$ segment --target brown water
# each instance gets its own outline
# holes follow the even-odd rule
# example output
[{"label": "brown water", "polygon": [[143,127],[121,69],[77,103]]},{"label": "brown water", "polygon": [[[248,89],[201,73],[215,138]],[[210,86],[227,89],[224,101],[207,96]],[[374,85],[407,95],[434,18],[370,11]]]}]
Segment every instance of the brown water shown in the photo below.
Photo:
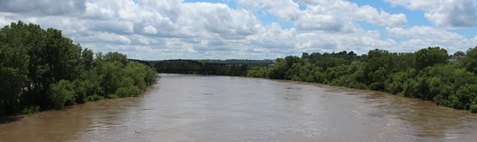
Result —
[{"label": "brown water", "polygon": [[416,99],[404,98],[378,92],[357,90],[313,84],[248,78],[162,74],[160,81],[141,97],[109,100],[105,100],[71,107],[65,110],[42,112],[12,123],[0,124],[0,141],[156,141],[216,141],[220,142],[229,141],[477,141],[477,115],[464,111],[460,111],[437,106],[432,103]]}]

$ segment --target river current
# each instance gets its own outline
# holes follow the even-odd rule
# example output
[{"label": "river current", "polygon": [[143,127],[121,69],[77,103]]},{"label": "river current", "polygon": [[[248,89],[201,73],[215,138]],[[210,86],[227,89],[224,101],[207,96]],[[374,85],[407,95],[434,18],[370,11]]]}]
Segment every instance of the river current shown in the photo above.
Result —
[{"label": "river current", "polygon": [[237,77],[161,74],[161,79],[140,97],[105,100],[72,106],[64,110],[41,112],[14,122],[0,124],[0,141],[79,141],[197,141],[214,141],[218,142],[241,141],[477,141],[477,115],[465,111],[437,106],[431,102],[418,99],[397,97],[386,93],[351,89],[306,83]]}]

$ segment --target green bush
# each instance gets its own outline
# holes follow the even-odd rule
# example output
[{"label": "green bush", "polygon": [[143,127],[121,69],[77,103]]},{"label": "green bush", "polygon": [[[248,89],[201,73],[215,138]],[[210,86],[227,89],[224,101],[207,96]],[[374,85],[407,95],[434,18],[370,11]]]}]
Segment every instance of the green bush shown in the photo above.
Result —
[{"label": "green bush", "polygon": [[114,94],[109,94],[108,97],[110,99],[115,99],[120,98],[118,95]]},{"label": "green bush", "polygon": [[470,106],[470,111],[473,113],[477,113],[477,103],[476,105],[475,103]]},{"label": "green bush", "polygon": [[38,106],[27,106],[26,108],[25,106],[21,112],[21,114],[26,116],[30,116],[37,112],[39,112],[39,108],[41,107]]},{"label": "green bush", "polygon": [[115,94],[120,97],[127,97],[138,96],[140,92],[140,89],[136,86],[133,86],[129,87],[121,87],[117,90]]},{"label": "green bush", "polygon": [[71,105],[76,103],[75,100],[75,96],[72,85],[69,81],[65,80],[61,80],[56,84],[51,84],[50,86],[50,90],[49,97],[48,97],[51,102],[53,108],[57,109],[61,109],[66,105]]}]

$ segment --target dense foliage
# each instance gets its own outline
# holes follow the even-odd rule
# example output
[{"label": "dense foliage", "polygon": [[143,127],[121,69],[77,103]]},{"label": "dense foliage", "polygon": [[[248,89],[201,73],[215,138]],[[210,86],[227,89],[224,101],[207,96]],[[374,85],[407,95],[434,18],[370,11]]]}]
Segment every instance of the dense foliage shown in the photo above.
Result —
[{"label": "dense foliage", "polygon": [[313,82],[346,87],[381,91],[385,91],[399,96],[420,98],[433,101],[438,105],[460,109],[464,109],[476,113],[477,109],[477,47],[469,49],[466,53],[459,51],[453,55],[463,56],[463,59],[453,62],[448,62],[449,56],[446,50],[438,47],[425,48],[413,53],[391,53],[387,51],[375,49],[370,51],[366,54],[359,56],[351,52],[326,53],[322,54],[318,53],[303,53],[302,57],[289,56],[277,59],[273,67],[268,68],[260,66],[245,67],[246,69],[238,67],[224,69],[223,75],[238,75],[252,77],[260,77],[274,79],[282,79],[309,82]]},{"label": "dense foliage", "polygon": [[88,49],[82,49],[79,44],[73,44],[72,40],[63,36],[60,30],[49,28],[45,30],[34,24],[26,24],[20,21],[17,23],[13,23],[0,29],[0,116],[10,115],[14,115],[22,113],[31,113],[39,110],[54,109],[60,109],[68,105],[108,98],[135,96],[139,95],[148,86],[156,82],[158,76],[156,72],[149,67],[139,63],[128,61],[125,55],[115,52],[110,52],[104,55],[101,53],[97,53],[95,62],[93,51]]}]

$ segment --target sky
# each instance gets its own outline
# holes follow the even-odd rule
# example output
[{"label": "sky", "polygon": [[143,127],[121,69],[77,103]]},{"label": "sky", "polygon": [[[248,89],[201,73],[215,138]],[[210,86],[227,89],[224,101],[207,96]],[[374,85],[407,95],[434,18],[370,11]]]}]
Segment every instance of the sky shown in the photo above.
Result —
[{"label": "sky", "polygon": [[329,52],[352,51],[358,54],[366,54],[369,50],[380,49],[395,52],[414,52],[422,48],[439,46],[448,50],[449,54],[459,51],[464,51],[477,46],[477,0],[33,0],[0,0],[0,25],[3,26],[20,20],[24,22],[38,24],[43,28],[53,28],[62,30],[63,35],[72,39],[83,47],[98,52],[120,52],[126,54],[129,58],[147,60],[178,59],[272,59],[289,55],[300,56],[304,52]]}]

